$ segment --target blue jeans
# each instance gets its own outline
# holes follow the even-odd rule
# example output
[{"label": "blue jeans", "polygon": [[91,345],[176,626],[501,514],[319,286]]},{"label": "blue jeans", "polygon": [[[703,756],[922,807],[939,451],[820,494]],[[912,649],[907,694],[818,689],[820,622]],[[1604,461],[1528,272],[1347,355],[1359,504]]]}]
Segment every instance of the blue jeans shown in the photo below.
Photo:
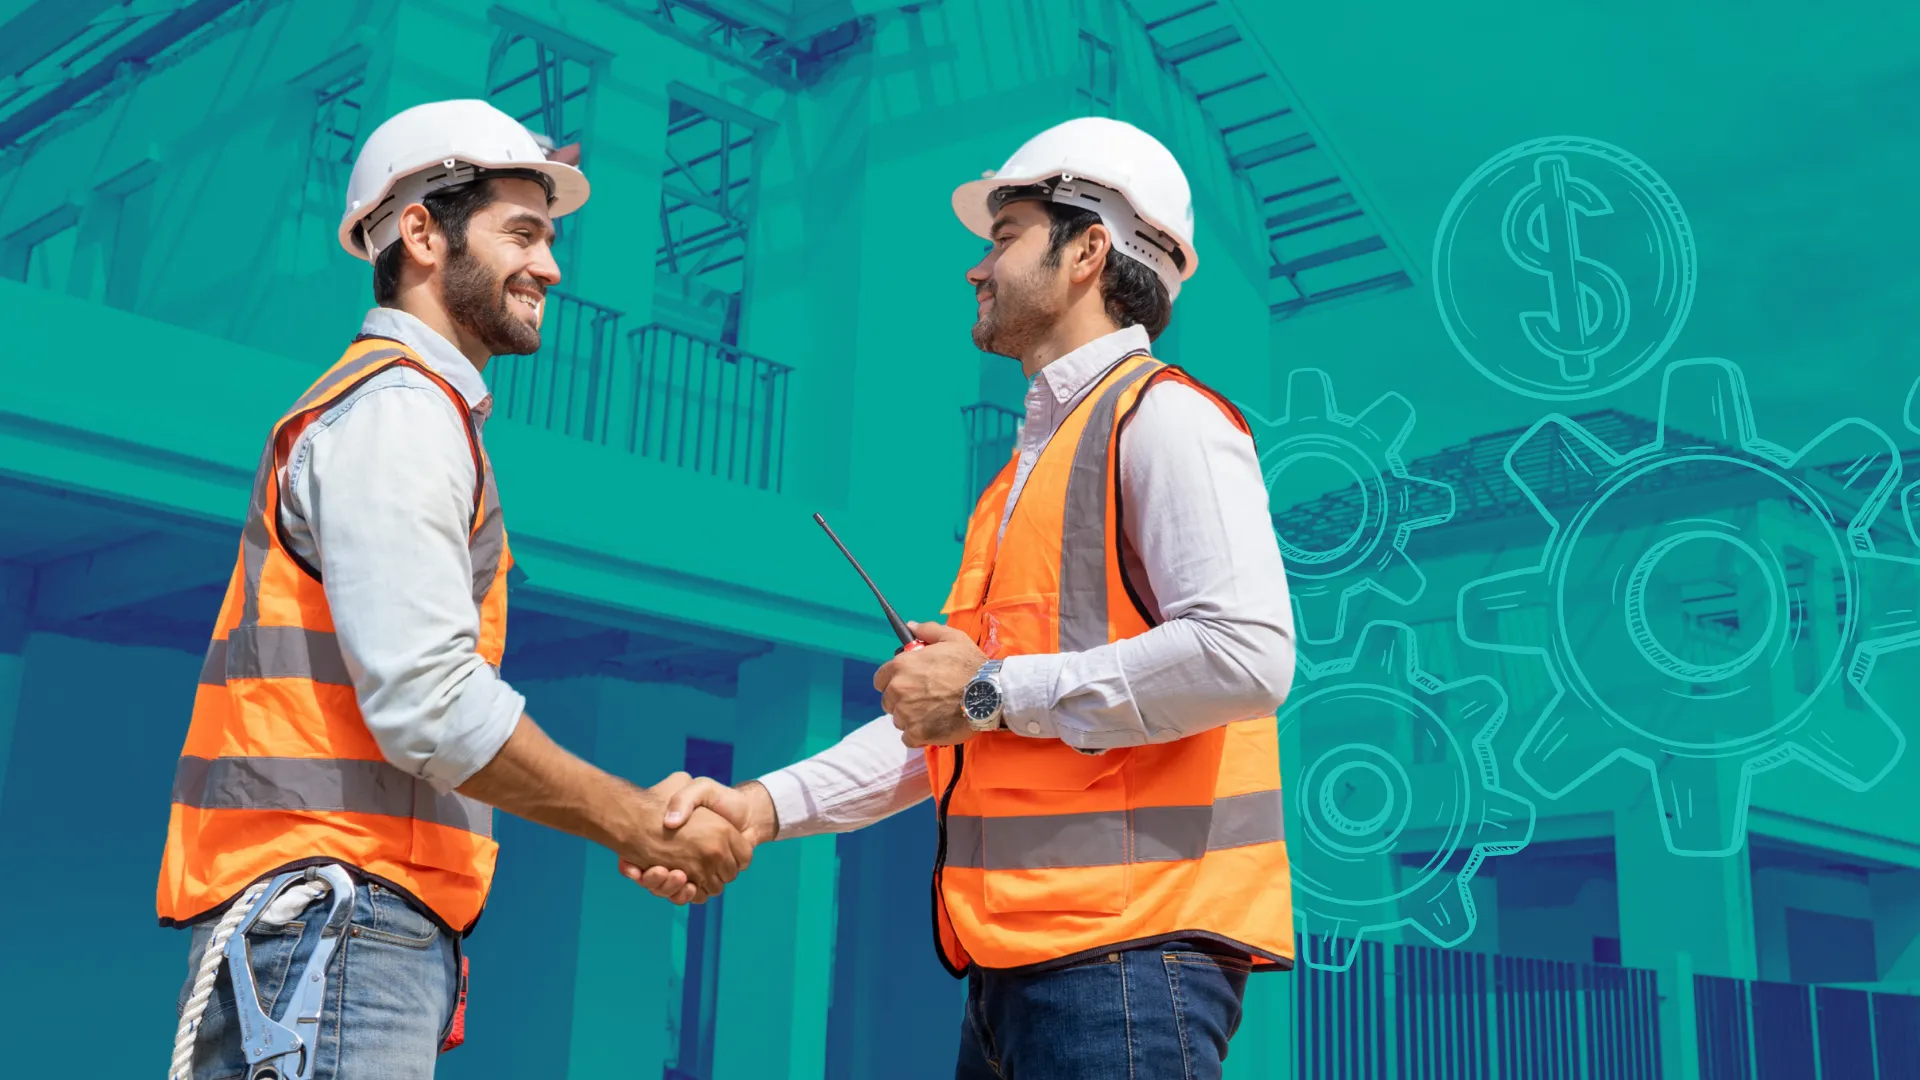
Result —
[{"label": "blue jeans", "polygon": [[[389,889],[363,883],[356,889],[352,928],[327,965],[314,1080],[381,1078],[385,1080],[425,1080],[433,1075],[438,1048],[451,1024],[458,984],[456,946],[444,930]],[[263,1012],[284,1024],[289,979],[300,974],[317,941],[331,898],[322,896],[286,927],[258,928],[248,935],[251,966]],[[193,1080],[222,1080],[246,1075],[231,980],[224,962],[196,1037]],[[176,1011],[183,1006],[218,919],[193,926],[187,980],[180,993]]]},{"label": "blue jeans", "polygon": [[1218,1080],[1232,1035],[1239,1025],[1249,964],[1243,960],[1193,951],[1189,942],[1170,943],[1098,956],[1063,968],[1026,974],[971,969],[955,1080]]}]

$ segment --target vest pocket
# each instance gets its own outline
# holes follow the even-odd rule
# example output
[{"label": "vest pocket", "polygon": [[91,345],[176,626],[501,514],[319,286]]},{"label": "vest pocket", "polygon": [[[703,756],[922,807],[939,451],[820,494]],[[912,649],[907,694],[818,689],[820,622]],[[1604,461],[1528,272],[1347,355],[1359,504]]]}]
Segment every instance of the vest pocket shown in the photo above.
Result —
[{"label": "vest pocket", "polygon": [[978,853],[985,909],[992,913],[1055,912],[1114,915],[1125,911],[1130,897],[1131,823],[1125,809],[1124,751],[1095,756],[1082,755],[1055,741],[1026,739],[1012,734],[992,734],[971,741],[965,777],[972,797],[967,802],[983,811],[978,823]]}]

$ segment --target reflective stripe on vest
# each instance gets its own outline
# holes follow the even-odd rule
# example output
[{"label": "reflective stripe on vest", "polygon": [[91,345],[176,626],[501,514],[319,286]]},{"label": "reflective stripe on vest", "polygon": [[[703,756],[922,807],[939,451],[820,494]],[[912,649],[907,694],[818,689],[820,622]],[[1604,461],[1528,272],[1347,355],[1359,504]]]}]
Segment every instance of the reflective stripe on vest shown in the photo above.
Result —
[{"label": "reflective stripe on vest", "polygon": [[1068,481],[1061,544],[1059,620],[1059,652],[1083,652],[1109,644],[1109,609],[1107,565],[1106,502],[1113,483],[1107,470],[1119,399],[1128,388],[1148,374],[1152,365],[1141,365],[1117,378],[1094,402],[1086,427],[1076,445]]},{"label": "reflective stripe on vest", "polygon": [[948,867],[996,870],[1085,867],[1199,859],[1208,852],[1284,840],[1282,793],[1277,789],[1221,798],[1208,805],[1143,807],[1130,810],[1024,816],[951,815],[948,819]]},{"label": "reflective stripe on vest", "polygon": [[341,812],[408,817],[491,837],[491,810],[487,805],[457,794],[440,795],[426,782],[409,776],[385,761],[262,757],[225,757],[213,759],[183,755],[177,766],[171,801],[199,809]]}]

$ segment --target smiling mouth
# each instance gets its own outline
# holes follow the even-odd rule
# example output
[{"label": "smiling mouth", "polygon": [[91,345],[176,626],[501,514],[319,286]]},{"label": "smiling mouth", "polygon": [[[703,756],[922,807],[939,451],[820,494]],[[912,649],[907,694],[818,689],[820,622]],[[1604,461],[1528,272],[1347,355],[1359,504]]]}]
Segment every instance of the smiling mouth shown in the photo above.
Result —
[{"label": "smiling mouth", "polygon": [[509,288],[507,291],[510,302],[519,309],[537,326],[541,320],[544,306],[544,293],[535,290],[523,288]]}]

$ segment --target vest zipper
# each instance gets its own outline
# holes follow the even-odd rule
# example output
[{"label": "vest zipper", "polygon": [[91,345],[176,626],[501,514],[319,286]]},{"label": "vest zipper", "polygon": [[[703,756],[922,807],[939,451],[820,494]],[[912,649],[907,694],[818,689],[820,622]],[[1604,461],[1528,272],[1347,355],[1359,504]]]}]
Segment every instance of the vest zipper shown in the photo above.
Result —
[{"label": "vest zipper", "polygon": [[955,744],[954,749],[954,772],[937,805],[938,839],[932,881],[933,927],[936,952],[944,968],[956,978],[965,977],[965,971],[957,968],[947,955],[941,941],[940,916],[945,910],[942,882],[948,842],[947,820],[950,803],[962,771],[964,762],[964,744]]}]

